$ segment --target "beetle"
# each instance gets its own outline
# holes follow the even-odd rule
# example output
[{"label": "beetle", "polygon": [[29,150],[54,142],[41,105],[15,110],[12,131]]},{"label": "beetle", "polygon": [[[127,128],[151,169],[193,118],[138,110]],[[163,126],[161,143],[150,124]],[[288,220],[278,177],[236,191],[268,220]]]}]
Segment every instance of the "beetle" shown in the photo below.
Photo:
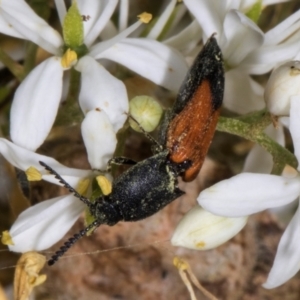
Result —
[{"label": "beetle", "polygon": [[191,160],[192,164],[181,176],[183,180],[188,182],[194,180],[201,168],[214,134],[220,112],[223,99],[224,87],[224,73],[221,52],[213,35],[208,41],[196,59],[187,75],[181,87],[177,98],[171,111],[167,117],[167,129],[161,133],[161,143],[165,144],[169,152],[169,160],[179,164],[187,160]]},{"label": "beetle", "polygon": [[48,261],[48,265],[53,265],[74,243],[91,230],[96,228],[102,224],[113,226],[120,221],[139,221],[154,214],[185,193],[178,186],[178,176],[182,176],[185,181],[193,180],[201,168],[205,156],[214,133],[223,97],[224,85],[224,72],[221,51],[214,36],[207,41],[185,78],[173,107],[166,115],[160,131],[159,145],[164,145],[156,148],[156,154],[134,165],[113,181],[111,194],[99,197],[93,202],[81,195],[72,187],[54,170],[41,161],[40,164],[60,181],[67,189],[88,206],[90,213],[95,219],[91,224],[69,239]]}]

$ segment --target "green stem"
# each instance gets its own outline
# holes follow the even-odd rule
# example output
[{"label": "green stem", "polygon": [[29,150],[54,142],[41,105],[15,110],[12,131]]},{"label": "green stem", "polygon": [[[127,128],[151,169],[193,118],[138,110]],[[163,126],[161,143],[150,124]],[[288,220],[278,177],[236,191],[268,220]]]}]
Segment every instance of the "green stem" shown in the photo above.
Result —
[{"label": "green stem", "polygon": [[38,49],[37,45],[29,41],[27,41],[26,44],[25,58],[24,65],[24,77],[28,74],[29,74],[31,70],[35,67],[36,62],[36,58],[37,50]]},{"label": "green stem", "polygon": [[0,60],[10,71],[19,81],[22,81],[24,77],[24,68],[18,63],[13,60],[8,54],[0,48]]},{"label": "green stem", "polygon": [[[119,157],[124,155],[124,152],[126,140],[128,136],[129,130],[129,126],[128,122],[126,122],[123,128],[118,131],[117,136],[117,144],[116,149],[114,153],[113,157]],[[112,164],[111,169],[112,176],[115,177],[116,173],[116,172],[118,169],[118,165],[116,165]]]},{"label": "green stem", "polygon": [[[271,118],[269,114],[264,114],[262,118],[258,122],[258,114],[256,122],[251,124],[245,121],[245,117],[238,119],[233,119],[224,117],[220,117],[217,127],[217,131],[225,132],[239,136],[254,142],[258,144],[272,155],[274,163],[272,174],[280,175],[287,164],[295,168],[297,168],[298,163],[296,157],[290,152],[288,150],[277,143],[264,133],[263,130],[268,125],[271,123]],[[255,116],[253,115],[252,121],[255,120]],[[246,118],[248,122],[250,120]]]},{"label": "green stem", "polygon": [[79,94],[80,88],[80,72],[76,71],[73,67],[70,72],[71,72],[70,80],[70,84],[68,94],[67,101],[76,102],[77,102]]},{"label": "green stem", "polygon": [[63,104],[63,109],[60,109],[57,116],[55,124],[57,126],[67,126],[82,122],[83,118],[83,114],[78,104],[78,99],[80,87],[80,74],[77,70],[71,69],[70,72],[70,83],[67,98],[65,102]]},{"label": "green stem", "polygon": [[[35,67],[36,63],[36,57],[38,46],[32,42],[28,41],[26,43],[25,59],[24,64],[24,77],[28,74],[29,74],[31,70]],[[50,13],[51,12],[49,4],[47,0],[29,0],[29,4],[34,11],[42,18],[47,21],[49,19]]]}]

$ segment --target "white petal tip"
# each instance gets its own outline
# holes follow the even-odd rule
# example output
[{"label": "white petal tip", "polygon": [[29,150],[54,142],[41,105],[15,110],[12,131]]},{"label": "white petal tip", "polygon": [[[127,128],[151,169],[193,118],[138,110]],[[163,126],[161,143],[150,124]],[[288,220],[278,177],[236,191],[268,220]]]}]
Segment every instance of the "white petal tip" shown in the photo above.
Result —
[{"label": "white petal tip", "polygon": [[200,207],[196,206],[185,215],[177,226],[171,240],[172,245],[176,246],[180,246],[191,249],[198,250],[207,250],[215,248],[226,242],[237,234],[245,225],[247,221],[247,217],[237,218],[227,218],[213,215]]}]

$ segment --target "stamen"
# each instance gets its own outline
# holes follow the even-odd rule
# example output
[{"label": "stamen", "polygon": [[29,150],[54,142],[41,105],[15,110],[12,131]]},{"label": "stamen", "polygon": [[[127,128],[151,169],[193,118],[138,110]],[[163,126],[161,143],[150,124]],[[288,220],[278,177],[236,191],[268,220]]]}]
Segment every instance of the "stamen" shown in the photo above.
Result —
[{"label": "stamen", "polygon": [[191,267],[189,266],[188,262],[187,262],[179,257],[174,257],[173,262],[174,266],[178,269],[180,277],[186,286],[190,294],[190,296],[191,300],[196,300],[196,298],[195,293],[193,289],[192,284],[205,295],[208,299],[213,300],[219,300],[201,285],[197,278],[192,271]]},{"label": "stamen", "polygon": [[150,22],[152,18],[152,14],[145,12],[137,16],[141,22],[146,24]]},{"label": "stamen", "polygon": [[112,191],[112,185],[110,181],[104,176],[102,175],[100,175],[96,177],[97,182],[102,191],[103,194],[105,195],[109,195]]},{"label": "stamen", "polygon": [[42,178],[42,174],[34,167],[32,166],[28,168],[25,172],[25,173],[27,177],[28,181],[40,181]]},{"label": "stamen", "polygon": [[61,59],[61,63],[62,67],[68,69],[66,68],[71,68],[77,61],[77,53],[69,48],[64,54],[62,58]]},{"label": "stamen", "polygon": [[86,178],[81,180],[80,180],[76,189],[79,194],[84,195],[85,195],[86,192],[90,184],[90,179]]},{"label": "stamen", "polygon": [[2,235],[1,241],[3,245],[8,245],[6,246],[13,245],[14,245],[13,239],[12,238],[9,232],[10,231],[4,231],[3,230]]}]

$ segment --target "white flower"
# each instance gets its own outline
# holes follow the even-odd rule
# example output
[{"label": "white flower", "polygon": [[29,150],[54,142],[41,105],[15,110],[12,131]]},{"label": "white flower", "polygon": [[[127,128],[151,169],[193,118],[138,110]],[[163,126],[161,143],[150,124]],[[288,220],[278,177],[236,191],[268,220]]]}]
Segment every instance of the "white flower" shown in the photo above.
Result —
[{"label": "white flower", "polygon": [[[88,49],[88,54],[79,61],[78,68],[82,74],[83,85],[80,98],[81,107],[98,108],[103,109],[110,119],[112,109],[108,112],[103,104],[108,102],[102,99],[103,94],[109,94],[108,90],[118,82],[103,68],[97,67],[96,59],[108,59],[120,63],[141,75],[171,90],[177,90],[187,71],[187,66],[184,60],[178,53],[156,41],[145,39],[126,38],[127,36],[141,25],[140,20],[109,40],[94,44],[96,39],[107,24],[116,7],[118,0],[105,1],[93,0],[88,1],[78,0],[77,3],[81,14],[90,16],[89,21],[83,22],[84,28],[84,43]],[[11,111],[11,138],[17,144],[28,149],[33,150],[40,146],[48,134],[54,121],[61,98],[62,90],[62,80],[64,68],[61,64],[62,49],[64,42],[60,35],[42,19],[22,0],[1,0],[0,6],[0,32],[32,41],[55,56],[46,60],[34,69],[21,84],[15,95]],[[119,82],[119,86],[114,93],[114,102],[118,101],[125,114],[128,110],[128,100],[125,88],[120,88],[123,83]],[[61,22],[63,21],[66,14],[66,8],[63,0],[55,0]],[[118,116],[120,125],[126,118],[126,114]],[[94,101],[86,100],[85,93],[89,92],[88,99],[93,94]],[[112,121],[115,131],[120,129],[119,124]],[[89,77],[93,81],[88,84],[85,78]],[[101,90],[98,86],[104,87],[104,83],[110,84]],[[114,104],[109,103],[108,107],[114,108]],[[87,113],[86,108],[83,113]]]},{"label": "white flower", "polygon": [[[281,176],[262,174],[243,173],[218,183],[202,192],[198,198],[199,204],[212,213],[222,216],[231,217],[240,217],[245,216],[270,208],[278,207],[289,204],[300,196],[300,175],[298,166],[298,172],[288,173]],[[274,288],[284,283],[296,274],[300,268],[300,250],[299,246],[300,224],[300,205],[292,220],[286,229],[280,241],[273,266],[264,287],[267,288]],[[290,111],[290,130],[294,145],[295,155],[300,163],[300,135],[299,131],[300,125],[300,101],[299,97],[292,97]]]},{"label": "white flower", "polygon": [[[300,10],[296,12],[285,20],[264,34],[256,24],[248,18],[238,9],[242,10],[246,8],[251,1],[247,1],[246,7],[244,1],[222,1],[222,4],[217,0],[185,0],[183,1],[199,23],[203,31],[204,41],[214,33],[217,33],[216,37],[222,51],[225,64],[228,70],[225,75],[225,88],[224,105],[228,108],[239,113],[245,113],[264,108],[263,95],[263,88],[251,78],[250,75],[257,74],[263,74],[268,72],[277,65],[286,61],[293,59],[300,50],[299,27],[300,29]],[[264,4],[270,4],[269,0]]]},{"label": "white flower", "polygon": [[300,96],[300,61],[290,61],[288,62],[273,70],[273,71],[268,81],[266,86],[264,95],[268,110],[275,116],[288,116],[290,111],[290,105],[291,97],[296,96]]},{"label": "white flower", "polygon": [[199,206],[195,206],[181,219],[174,232],[171,241],[172,245],[179,246],[196,250],[207,250],[212,249],[226,242],[237,234],[247,223],[247,217],[233,218],[222,217],[214,215],[206,211]]},{"label": "white flower", "polygon": [[[11,251],[20,252],[25,252],[33,250],[39,251],[48,248],[61,239],[73,225],[85,208],[85,205],[77,198],[70,194],[65,196],[61,196],[44,201],[27,209],[19,215],[9,232],[14,244],[9,247]],[[72,186],[77,188],[85,183],[87,189],[94,177],[98,175],[97,171],[87,170],[80,170],[66,167],[61,164],[52,158],[42,155],[40,155],[16,145],[4,139],[0,139],[0,153],[14,166],[28,173],[29,168],[32,168],[41,174],[41,179],[57,184],[60,184],[56,178],[48,173],[38,162],[41,161],[52,167],[56,171]],[[107,160],[111,158],[116,146],[116,140],[115,133],[104,111],[93,110],[88,113],[82,125],[83,136],[89,159],[92,169],[96,169],[107,165]],[[97,133],[100,130],[102,134]]]}]

